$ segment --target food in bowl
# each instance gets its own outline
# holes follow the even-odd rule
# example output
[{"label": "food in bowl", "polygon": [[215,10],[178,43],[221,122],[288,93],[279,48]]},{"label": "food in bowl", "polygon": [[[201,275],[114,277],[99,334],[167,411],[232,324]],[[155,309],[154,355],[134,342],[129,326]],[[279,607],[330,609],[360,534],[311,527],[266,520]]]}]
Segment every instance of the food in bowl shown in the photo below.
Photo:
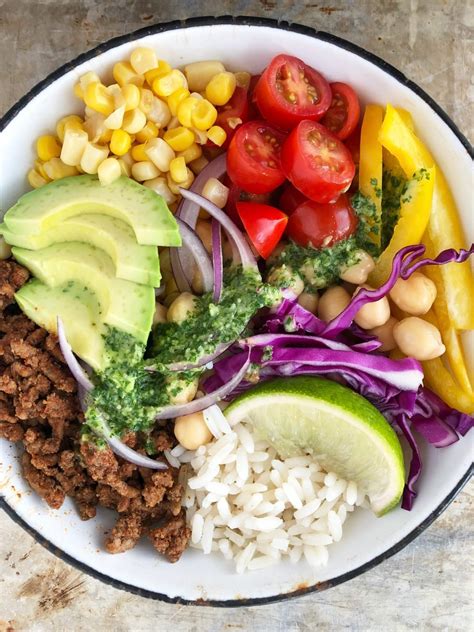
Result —
[{"label": "food in bowl", "polygon": [[[327,563],[327,546],[341,538],[344,521],[355,505],[367,504],[379,516],[400,503],[410,509],[421,467],[413,427],[435,446],[449,445],[472,426],[473,397],[458,332],[472,327],[473,288],[454,204],[442,174],[415,134],[409,113],[389,106],[367,105],[359,130],[360,102],[349,85],[328,83],[318,72],[294,57],[278,55],[257,80],[245,72],[229,73],[220,62],[197,62],[180,71],[157,59],[153,49],[139,49],[112,69],[116,83],[105,87],[94,72],[82,76],[75,91],[86,104],[84,120],[72,115],[58,122],[57,134],[37,139],[38,161],[27,177],[34,188],[6,213],[1,232],[15,259],[2,264],[6,290],[4,403],[9,416],[1,426],[4,437],[24,442],[24,476],[52,507],[59,507],[66,493],[76,498],[83,518],[93,517],[97,504],[116,509],[120,516],[105,545],[110,552],[127,551],[146,533],[159,551],[175,562],[188,543],[235,559],[238,571],[261,568],[287,555],[317,565]],[[414,453],[406,486],[400,442],[391,426],[407,439]],[[79,394],[64,366],[64,359],[77,381]]]}]

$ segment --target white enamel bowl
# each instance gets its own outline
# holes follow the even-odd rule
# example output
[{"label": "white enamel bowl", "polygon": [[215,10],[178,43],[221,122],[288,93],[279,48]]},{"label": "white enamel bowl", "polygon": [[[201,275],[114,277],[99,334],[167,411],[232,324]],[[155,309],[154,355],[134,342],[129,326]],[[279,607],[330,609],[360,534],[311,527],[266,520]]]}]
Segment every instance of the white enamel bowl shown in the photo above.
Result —
[{"label": "white enamel bowl", "polygon": [[[42,543],[75,566],[118,587],[151,597],[178,602],[194,602],[217,605],[245,605],[262,603],[332,586],[360,574],[399,550],[409,542],[439,515],[467,480],[472,459],[472,436],[442,450],[424,449],[424,468],[417,499],[411,513],[398,509],[380,520],[364,510],[357,511],[346,524],[343,541],[331,547],[328,567],[314,570],[304,562],[294,565],[287,563],[241,576],[234,574],[233,566],[215,554],[206,557],[194,550],[187,551],[179,562],[173,565],[158,556],[146,541],[123,555],[109,555],[102,549],[103,533],[114,522],[112,513],[103,509],[95,520],[82,523],[69,499],[60,511],[50,510],[28,487],[20,475],[17,447],[0,440],[0,487],[4,509]],[[471,201],[471,162],[469,145],[445,114],[416,86],[407,81],[398,71],[368,53],[334,37],[303,27],[283,25],[252,19],[208,19],[160,25],[110,42],[66,65],[36,87],[4,116],[0,156],[1,208],[5,210],[26,190],[25,175],[34,159],[34,141],[38,135],[54,130],[56,120],[79,109],[72,88],[80,75],[89,70],[97,71],[106,80],[114,63],[127,57],[136,45],[152,46],[160,56],[179,66],[197,60],[220,59],[231,69],[258,73],[276,53],[288,53],[300,57],[323,72],[328,79],[350,82],[364,101],[387,102],[406,108],[412,113],[419,133],[435,156],[449,181],[469,237],[474,238]]]}]

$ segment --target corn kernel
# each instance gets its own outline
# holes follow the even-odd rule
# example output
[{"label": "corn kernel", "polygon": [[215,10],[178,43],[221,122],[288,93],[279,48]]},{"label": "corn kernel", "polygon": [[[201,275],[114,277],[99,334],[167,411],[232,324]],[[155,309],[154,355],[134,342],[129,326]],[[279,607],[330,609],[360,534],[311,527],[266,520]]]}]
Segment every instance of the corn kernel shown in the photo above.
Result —
[{"label": "corn kernel", "polygon": [[153,49],[145,47],[139,47],[134,50],[131,54],[130,58],[130,62],[133,69],[137,74],[144,74],[152,69],[156,68],[158,62],[155,51]]},{"label": "corn kernel", "polygon": [[200,156],[189,163],[189,166],[192,170],[195,175],[197,175],[209,164],[209,160],[203,155]]},{"label": "corn kernel", "polygon": [[125,111],[125,105],[122,106],[113,111],[105,120],[104,123],[105,127],[110,130],[115,130],[119,129],[122,125],[124,117]]},{"label": "corn kernel", "polygon": [[64,117],[59,120],[56,126],[56,132],[60,142],[63,142],[65,129],[67,127],[71,127],[71,128],[75,127],[77,129],[82,129],[83,119],[76,115],[71,115]]},{"label": "corn kernel", "polygon": [[191,96],[184,99],[179,103],[177,111],[177,116],[179,121],[183,126],[188,127],[192,127],[192,111],[197,105],[201,100],[197,98]]},{"label": "corn kernel", "polygon": [[96,82],[87,85],[84,94],[84,100],[87,106],[96,111],[106,116],[110,115],[114,109],[114,102],[112,96],[107,92],[106,88],[103,84]]},{"label": "corn kernel", "polygon": [[152,105],[151,109],[148,113],[148,119],[156,124],[160,128],[167,126],[171,118],[171,113],[167,104],[165,101],[157,97],[153,97]]},{"label": "corn kernel", "polygon": [[179,189],[182,188],[189,189],[189,188],[194,180],[194,175],[189,168],[187,170],[187,177],[183,182],[177,183],[174,181],[169,172],[166,174],[168,186],[174,195],[179,195],[180,193]]},{"label": "corn kernel", "polygon": [[186,164],[191,162],[198,158],[202,155],[202,150],[201,146],[194,142],[186,149],[178,153],[178,156],[182,156],[185,160]]},{"label": "corn kernel", "polygon": [[144,161],[138,162],[132,165],[131,169],[132,177],[139,182],[152,179],[160,176],[160,172],[157,168],[152,162],[148,161]]},{"label": "corn kernel", "polygon": [[78,173],[77,169],[73,166],[69,166],[64,164],[59,158],[55,157],[43,164],[48,177],[52,180],[56,180],[75,175]]},{"label": "corn kernel", "polygon": [[153,82],[152,87],[156,95],[163,97],[167,97],[180,88],[187,88],[187,82],[183,73],[177,69],[173,69],[171,72],[161,77],[157,77]]},{"label": "corn kernel", "polygon": [[33,169],[31,169],[28,173],[27,178],[29,183],[32,188],[36,189],[41,187],[47,184],[47,180],[41,176],[38,172]]},{"label": "corn kernel", "polygon": [[226,140],[227,136],[225,131],[222,127],[218,126],[212,126],[207,133],[208,139],[216,145],[221,147]]},{"label": "corn kernel", "polygon": [[119,129],[113,131],[112,136],[110,142],[110,149],[112,153],[118,156],[122,156],[126,154],[130,149],[131,145],[131,137],[126,131]]},{"label": "corn kernel", "polygon": [[106,159],[98,166],[98,178],[102,185],[106,185],[110,184],[120,177],[121,173],[120,165],[117,159],[112,157]]},{"label": "corn kernel", "polygon": [[170,162],[170,167],[169,171],[172,178],[174,182],[178,183],[186,181],[187,176],[187,169],[185,161],[183,157],[177,157]]},{"label": "corn kernel", "polygon": [[139,144],[132,147],[131,151],[131,155],[133,159],[137,162],[144,161],[148,161],[149,159],[146,153],[145,154],[146,143],[142,143],[144,144]]},{"label": "corn kernel", "polygon": [[193,144],[194,140],[194,133],[187,128],[181,126],[174,129],[168,130],[164,133],[163,137],[166,142],[171,146],[174,151],[183,151],[188,148]]},{"label": "corn kernel", "polygon": [[245,71],[239,71],[235,73],[236,85],[239,87],[241,87],[247,90],[249,89],[251,77],[251,74]]},{"label": "corn kernel", "polygon": [[142,130],[146,124],[147,120],[145,114],[139,109],[137,108],[125,113],[123,121],[122,127],[127,133],[134,134]]},{"label": "corn kernel", "polygon": [[205,131],[196,128],[192,128],[193,131],[195,135],[196,142],[201,145],[205,145],[206,144],[208,139],[207,134]]},{"label": "corn kernel", "polygon": [[139,131],[136,135],[136,140],[140,143],[144,143],[153,138],[157,137],[159,133],[159,129],[156,124],[152,121],[148,121],[142,130]]},{"label": "corn kernel", "polygon": [[142,74],[136,73],[130,63],[126,62],[119,62],[114,65],[113,70],[113,76],[116,82],[121,86],[128,84],[133,84],[139,87],[143,85],[144,81],[144,77]]},{"label": "corn kernel", "polygon": [[175,157],[175,153],[171,147],[161,138],[156,138],[147,142],[147,146],[145,152],[148,157],[161,172],[167,172],[169,169],[170,163]]},{"label": "corn kernel", "polygon": [[191,118],[193,126],[200,130],[204,131],[213,126],[217,118],[217,110],[210,102],[205,99],[199,101],[192,111]]},{"label": "corn kernel", "polygon": [[180,123],[177,116],[173,116],[168,123],[167,128],[167,130],[172,130],[177,128],[180,127]]},{"label": "corn kernel", "polygon": [[98,74],[93,71],[89,71],[80,76],[79,80],[79,84],[84,92],[89,84],[94,83],[101,83],[100,76],[99,78]]},{"label": "corn kernel", "polygon": [[219,181],[217,178],[212,177],[207,180],[202,189],[201,195],[213,203],[220,208],[224,208],[227,202],[229,193],[229,188]]},{"label": "corn kernel", "polygon": [[172,115],[176,116],[179,104],[186,98],[190,96],[190,92],[185,87],[179,88],[168,97],[167,102],[170,109]]},{"label": "corn kernel", "polygon": [[114,110],[126,105],[125,104],[125,99],[123,95],[122,89],[119,85],[115,83],[108,86],[106,88],[107,93],[112,97],[114,104]]},{"label": "corn kernel", "polygon": [[134,84],[125,84],[121,89],[122,95],[124,99],[125,111],[129,111],[139,107],[141,96],[140,89]]},{"label": "corn kernel", "polygon": [[98,170],[99,165],[107,158],[109,151],[108,147],[101,146],[93,143],[88,142],[82,156],[80,164],[81,169],[86,173],[91,174],[96,174]]},{"label": "corn kernel", "polygon": [[60,156],[63,163],[70,166],[76,166],[80,164],[82,156],[89,139],[86,131],[70,128],[66,128],[64,136],[64,140]]},{"label": "corn kernel", "polygon": [[45,170],[44,169],[44,163],[40,160],[36,160],[34,164],[34,168],[39,174],[42,177],[47,181],[49,181],[49,177],[47,175]]},{"label": "corn kernel", "polygon": [[214,76],[206,86],[206,97],[212,104],[221,106],[227,103],[232,97],[236,87],[236,79],[234,74],[230,72],[223,72]]},{"label": "corn kernel", "polygon": [[167,204],[170,204],[176,201],[177,197],[173,194],[168,186],[167,181],[165,177],[159,177],[144,181],[143,185],[153,190],[162,197]]},{"label": "corn kernel", "polygon": [[157,67],[150,70],[145,73],[145,77],[146,81],[150,87],[153,85],[154,80],[167,74],[171,72],[172,68],[169,63],[163,60],[157,60]]},{"label": "corn kernel", "polygon": [[219,61],[210,60],[208,61],[202,61],[189,64],[183,69],[186,76],[190,90],[199,92],[204,90],[211,79],[217,74],[225,71],[224,65]]},{"label": "corn kernel", "polygon": [[38,156],[42,161],[47,161],[54,157],[59,157],[61,150],[61,146],[56,137],[49,135],[43,135],[38,138],[36,142],[36,148]]},{"label": "corn kernel", "polygon": [[119,167],[120,165],[121,175],[122,175],[126,177],[131,177],[131,167],[126,161],[121,158],[119,160],[118,158]]},{"label": "corn kernel", "polygon": [[84,92],[80,84],[81,83],[76,83],[73,88],[73,92],[76,97],[80,99],[83,99],[84,97]]}]

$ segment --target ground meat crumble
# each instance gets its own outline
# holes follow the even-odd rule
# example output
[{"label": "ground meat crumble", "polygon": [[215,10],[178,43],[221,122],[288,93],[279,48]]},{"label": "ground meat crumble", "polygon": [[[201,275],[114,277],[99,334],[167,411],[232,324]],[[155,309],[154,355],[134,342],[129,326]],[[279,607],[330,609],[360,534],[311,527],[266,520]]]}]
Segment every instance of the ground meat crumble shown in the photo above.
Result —
[{"label": "ground meat crumble", "polygon": [[[163,471],[154,471],[136,466],[118,457],[107,447],[100,449],[93,444],[80,442],[80,429],[83,418],[76,392],[76,383],[65,364],[55,336],[40,328],[19,311],[14,302],[14,294],[28,279],[28,271],[11,260],[0,262],[0,437],[15,442],[22,442],[24,449],[21,459],[23,474],[31,487],[52,508],[59,509],[67,496],[74,498],[80,517],[85,520],[95,517],[97,506],[104,506],[118,512],[116,524],[106,538],[105,547],[112,554],[132,549],[143,536],[147,536],[157,551],[173,562],[177,561],[188,544],[190,533],[181,504],[184,489],[178,479],[179,471],[173,468]],[[175,438],[168,427],[155,430],[153,438],[158,454],[173,447]],[[131,448],[140,449],[140,438],[131,432],[124,440]]]}]

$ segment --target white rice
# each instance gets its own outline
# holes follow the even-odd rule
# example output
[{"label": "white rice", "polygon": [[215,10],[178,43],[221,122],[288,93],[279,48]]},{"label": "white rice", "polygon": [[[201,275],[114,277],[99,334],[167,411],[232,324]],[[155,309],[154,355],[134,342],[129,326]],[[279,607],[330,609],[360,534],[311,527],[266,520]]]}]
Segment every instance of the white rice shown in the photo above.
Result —
[{"label": "white rice", "polygon": [[177,461],[185,463],[191,476],[188,480],[183,502],[191,529],[191,546],[208,554],[212,551],[218,552],[227,560],[234,560],[237,573],[265,568],[285,558],[296,564],[302,557],[312,566],[324,566],[328,560],[328,547],[342,538],[344,522],[356,506],[367,505],[365,496],[353,481],[345,481],[332,472],[325,471],[314,457],[308,455],[296,456],[285,459],[277,457],[276,450],[266,442],[254,437],[250,424],[243,422],[231,428],[221,410],[216,406],[204,417],[215,440],[193,452],[177,447],[167,454],[170,463]]}]

